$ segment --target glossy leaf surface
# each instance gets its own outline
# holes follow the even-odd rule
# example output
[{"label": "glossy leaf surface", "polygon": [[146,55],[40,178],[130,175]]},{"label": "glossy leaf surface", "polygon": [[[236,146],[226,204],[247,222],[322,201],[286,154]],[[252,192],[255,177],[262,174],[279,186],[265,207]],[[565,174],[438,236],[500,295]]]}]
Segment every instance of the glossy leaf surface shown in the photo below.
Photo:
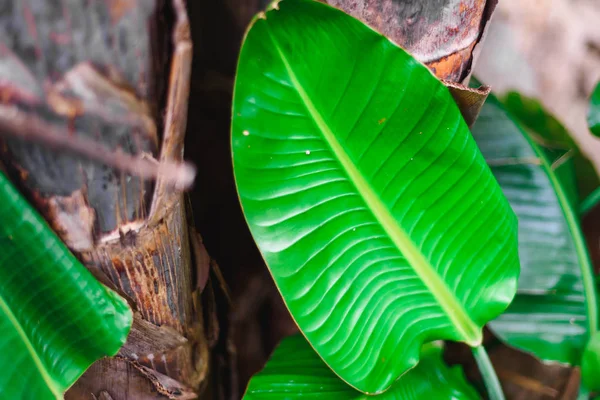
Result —
[{"label": "glossy leaf surface", "polygon": [[[264,369],[251,379],[243,399],[248,400],[266,400],[271,399],[284,400],[303,399],[336,400],[340,399],[355,400],[372,398],[351,388],[341,380],[327,367],[301,335],[296,335],[284,339],[275,350]],[[479,398],[477,392],[466,382],[463,372],[459,366],[449,367],[443,362],[441,348],[432,343],[423,346],[420,363],[392,385],[390,389],[376,398],[382,400],[419,400],[423,399],[470,400]]]},{"label": "glossy leaf surface", "polygon": [[234,170],[239,195],[248,224],[292,315],[316,351],[341,378],[362,392],[377,393],[387,389],[398,377],[417,364],[422,343],[438,339],[450,339],[474,345],[481,343],[483,325],[503,311],[514,295],[518,273],[516,219],[471,136],[447,88],[410,55],[357,20],[327,5],[307,0],[283,1],[254,20],[241,50],[234,93],[232,139]]},{"label": "glossy leaf surface", "polygon": [[548,153],[518,126],[495,97],[490,96],[472,129],[473,135],[519,219],[519,250],[521,266],[517,295],[508,310],[490,324],[493,331],[508,344],[532,353],[542,359],[578,365],[590,334],[597,329],[597,309],[590,262],[585,242],[579,226],[578,216],[572,206],[564,183],[566,178],[559,178],[560,169],[569,165],[552,162]]},{"label": "glossy leaf surface", "polygon": [[588,112],[588,125],[591,132],[596,136],[600,137],[600,81],[592,93],[590,98],[590,102]]},{"label": "glossy leaf surface", "polygon": [[132,321],[131,311],[125,301],[99,283],[91,274],[69,251],[50,229],[45,222],[21,196],[0,171],[0,333],[0,399],[61,399],[64,391],[99,357],[115,354],[125,341]]}]

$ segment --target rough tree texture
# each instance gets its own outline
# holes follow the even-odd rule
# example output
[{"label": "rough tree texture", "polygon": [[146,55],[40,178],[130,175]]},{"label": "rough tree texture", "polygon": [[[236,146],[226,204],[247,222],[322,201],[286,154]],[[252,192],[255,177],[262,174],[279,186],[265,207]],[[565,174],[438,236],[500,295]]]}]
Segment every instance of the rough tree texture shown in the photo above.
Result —
[{"label": "rough tree texture", "polygon": [[[203,325],[202,312],[190,250],[186,212],[182,195],[175,192],[160,180],[154,184],[66,152],[51,151],[33,143],[8,138],[1,144],[2,158],[13,178],[67,244],[99,279],[122,294],[134,308],[135,318],[131,334],[118,357],[96,362],[67,394],[66,399],[125,399],[195,398],[208,373],[209,350]],[[181,161],[187,113],[191,51],[189,25],[182,0],[115,0],[93,1],[0,0],[0,111],[25,115],[27,119],[61,131],[66,135],[88,137],[114,150],[158,160]]]},{"label": "rough tree texture", "polygon": [[325,0],[331,4],[362,20],[397,43],[410,52],[418,59],[429,66],[441,79],[457,82],[463,81],[471,69],[474,48],[480,41],[485,26],[491,15],[498,0],[400,0]]},{"label": "rough tree texture", "polygon": [[[475,49],[481,41],[486,26],[499,0],[320,0],[338,8],[359,19],[388,37],[407,50],[422,62],[429,66],[440,79],[455,82],[463,82],[470,74]],[[270,0],[225,0],[237,26],[244,27],[253,15],[266,7]]]}]

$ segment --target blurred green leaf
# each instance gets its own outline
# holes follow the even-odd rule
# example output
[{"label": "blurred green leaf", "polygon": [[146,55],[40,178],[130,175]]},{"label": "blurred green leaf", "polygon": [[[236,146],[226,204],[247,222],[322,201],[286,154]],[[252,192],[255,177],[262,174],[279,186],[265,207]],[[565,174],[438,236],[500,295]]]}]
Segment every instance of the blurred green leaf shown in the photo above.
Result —
[{"label": "blurred green leaf", "polygon": [[600,391],[600,333],[596,332],[592,337],[585,349],[582,362],[582,382],[588,390],[595,391]]},{"label": "blurred green leaf", "polygon": [[116,294],[99,283],[92,275],[71,253],[37,213],[11,184],[0,171],[0,333],[0,399],[62,399],[62,395],[94,361],[104,356],[114,355],[125,342],[132,320],[132,315],[127,303]]},{"label": "blurred green leaf", "polygon": [[[284,339],[276,349],[262,371],[255,375],[250,381],[243,399],[248,400],[276,399],[281,400],[305,399],[334,400],[342,399],[349,400],[364,400],[374,398],[353,389],[336,376],[318,356],[302,335],[295,335]],[[429,343],[423,347],[419,364],[396,381],[388,391],[375,397],[379,400],[420,400],[424,399],[437,400],[468,400],[480,398],[477,393],[466,381],[460,366],[448,367],[442,359],[442,349],[434,343]]]},{"label": "blurred green leaf", "polygon": [[474,137],[517,216],[519,220],[519,250],[521,262],[521,274],[516,297],[506,312],[490,323],[492,330],[503,340],[511,345],[534,354],[541,359],[577,365],[581,363],[582,354],[591,335],[597,331],[597,300],[592,269],[585,241],[580,228],[578,214],[569,200],[565,183],[572,180],[572,170],[556,164],[553,153],[542,147],[539,141],[520,128],[517,122],[495,97],[490,96],[472,130]]},{"label": "blurred green leaf", "polygon": [[[600,186],[600,179],[593,165],[587,157],[582,153],[573,139],[569,131],[536,100],[515,92],[511,92],[506,95],[503,102],[508,110],[527,131],[531,139],[535,141],[546,154],[551,163],[562,164],[572,162],[575,174],[567,173],[562,179],[565,190],[576,207]],[[575,186],[577,193],[575,197]]]},{"label": "blurred green leaf", "polygon": [[600,81],[594,90],[591,95],[590,99],[587,119],[589,128],[592,133],[596,136],[600,137]]}]

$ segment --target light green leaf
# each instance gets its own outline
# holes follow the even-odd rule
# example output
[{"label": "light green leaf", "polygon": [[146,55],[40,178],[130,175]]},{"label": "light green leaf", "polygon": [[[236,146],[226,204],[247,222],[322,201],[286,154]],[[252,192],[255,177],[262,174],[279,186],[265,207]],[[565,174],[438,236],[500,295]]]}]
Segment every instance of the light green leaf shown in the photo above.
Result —
[{"label": "light green leaf", "polygon": [[132,314],[126,302],[117,295],[100,284],[91,274],[68,250],[41,218],[10,183],[0,171],[0,333],[0,399],[62,399],[62,395],[89,366],[95,360],[103,356],[115,354],[125,341],[132,321]]},{"label": "light green leaf", "polygon": [[[285,400],[303,399],[336,400],[364,400],[373,398],[352,389],[341,380],[327,367],[301,335],[296,335],[284,339],[275,350],[263,370],[251,378],[243,400],[266,400],[270,399]],[[477,393],[467,382],[460,366],[448,367],[442,359],[442,348],[432,342],[423,347],[419,364],[400,378],[389,390],[377,397],[378,400],[420,400],[424,399],[469,400],[480,398]]]},{"label": "light green leaf", "polygon": [[458,340],[476,346],[481,342],[483,325],[504,310],[515,294],[518,271],[516,219],[471,136],[447,88],[410,55],[357,20],[325,4],[307,0],[283,1],[254,20],[242,47],[236,79],[233,110],[232,143],[235,179],[246,220],[294,319],[322,359],[347,383],[365,393],[378,393],[388,388],[397,378],[418,363],[421,344],[438,339]]},{"label": "light green leaf", "polygon": [[587,119],[589,128],[592,133],[596,136],[600,137],[600,82],[599,82],[591,95],[590,100]]},{"label": "light green leaf", "polygon": [[519,219],[519,250],[521,262],[521,273],[519,281],[517,295],[507,311],[490,324],[493,331],[502,339],[511,345],[534,354],[541,359],[579,365],[583,350],[590,336],[597,328],[597,307],[592,271],[586,245],[580,229],[578,217],[569,200],[563,182],[557,175],[557,170],[553,168],[547,152],[518,126],[495,97],[490,96],[472,129],[473,135]]}]

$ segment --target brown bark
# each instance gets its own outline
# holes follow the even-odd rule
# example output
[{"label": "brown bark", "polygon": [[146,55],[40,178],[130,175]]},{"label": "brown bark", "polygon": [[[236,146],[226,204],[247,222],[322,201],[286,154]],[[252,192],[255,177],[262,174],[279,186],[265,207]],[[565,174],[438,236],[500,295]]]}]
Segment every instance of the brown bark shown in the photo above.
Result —
[{"label": "brown bark", "polygon": [[329,0],[325,1],[330,4],[343,10],[366,23],[404,48],[425,64],[441,79],[453,82],[461,82],[470,74],[474,48],[481,41],[485,27],[498,0]]},{"label": "brown bark", "polygon": [[[457,83],[463,82],[471,72],[475,50],[484,37],[484,32],[496,6],[498,0],[320,0],[342,10],[367,24],[408,51],[416,58],[428,66],[440,79]],[[243,30],[255,14],[266,7],[270,0],[226,0],[227,6],[233,17],[233,21]]]},{"label": "brown bark", "polygon": [[[474,123],[489,92],[489,88],[483,87],[478,90],[467,87],[474,63],[480,51],[480,44],[483,40],[498,0],[319,0],[338,8],[353,16],[388,37],[430,68],[433,73],[446,84],[457,103],[469,127]],[[254,14],[267,6],[268,0],[225,0],[238,28],[244,29]]]},{"label": "brown bark", "polygon": [[[194,262],[189,243],[188,221],[183,195],[172,188],[170,177],[159,173],[156,183],[145,180],[143,174],[114,163],[107,165],[72,148],[57,147],[50,149],[35,141],[25,141],[14,132],[23,127],[3,124],[2,159],[13,178],[65,242],[100,280],[117,291],[128,300],[135,312],[131,334],[118,356],[97,361],[66,394],[66,399],[195,399],[208,382],[210,355]],[[4,3],[0,19],[0,108],[13,109],[29,123],[35,120],[40,132],[71,138],[70,142],[98,143],[105,148],[133,159],[143,158],[157,165],[182,162],[192,50],[188,20],[183,0],[123,0],[52,2],[41,0],[12,0]]]},{"label": "brown bark", "polygon": [[474,61],[479,53],[479,45],[484,38],[488,23],[497,4],[497,0],[341,0],[325,0],[326,2],[347,12],[388,37],[430,68],[432,72],[446,84],[460,109],[463,116],[469,126],[474,123],[489,92],[489,88],[470,89],[462,84],[468,84]]}]

